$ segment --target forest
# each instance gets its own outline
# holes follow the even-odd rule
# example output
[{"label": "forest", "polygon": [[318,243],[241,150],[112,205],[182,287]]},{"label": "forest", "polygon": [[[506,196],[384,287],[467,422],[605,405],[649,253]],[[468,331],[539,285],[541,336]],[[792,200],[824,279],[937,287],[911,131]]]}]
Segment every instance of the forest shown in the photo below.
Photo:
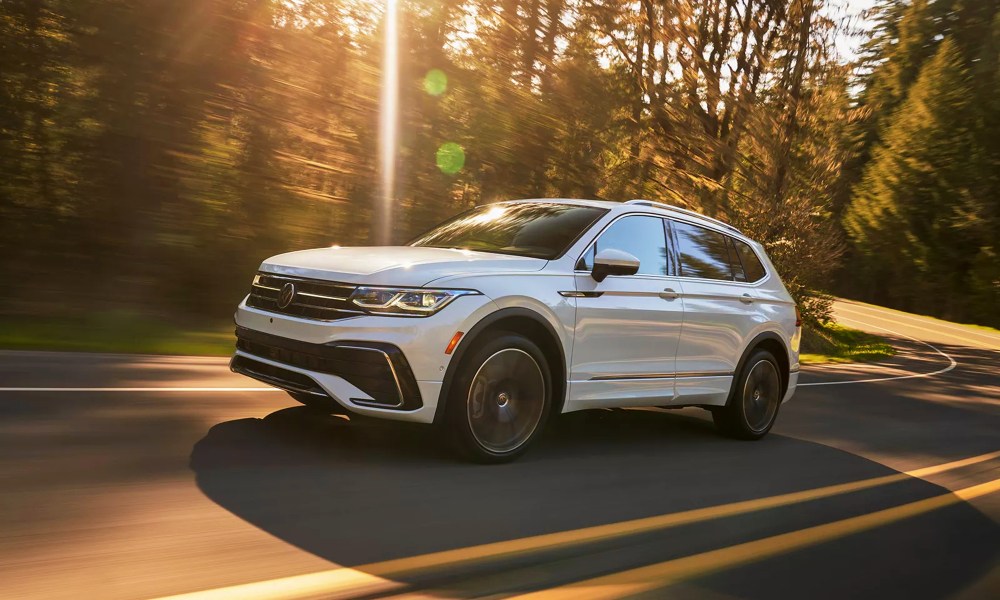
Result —
[{"label": "forest", "polygon": [[[809,321],[825,320],[834,294],[959,321],[1000,326],[1000,0],[881,0],[853,18],[848,1],[797,0],[0,0],[0,277],[6,282],[0,313],[14,319],[122,310],[182,318],[228,318],[262,259],[280,252],[316,246],[403,243],[432,225],[476,204],[523,197],[644,198],[676,204],[732,223],[764,244]],[[382,201],[379,130],[387,43],[398,56],[399,113],[390,207]],[[399,28],[386,29],[386,11],[395,9]],[[840,51],[844,39],[854,39],[858,52]]]}]

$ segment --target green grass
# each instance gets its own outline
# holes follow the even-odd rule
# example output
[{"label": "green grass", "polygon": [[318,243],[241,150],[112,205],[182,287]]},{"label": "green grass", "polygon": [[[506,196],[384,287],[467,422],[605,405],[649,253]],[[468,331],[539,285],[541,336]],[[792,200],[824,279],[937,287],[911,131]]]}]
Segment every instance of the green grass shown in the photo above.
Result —
[{"label": "green grass", "polygon": [[82,319],[58,318],[0,318],[0,349],[77,351],[185,355],[230,355],[234,349],[234,325],[224,322],[212,325],[198,324],[180,324],[146,315],[131,313],[106,313]]},{"label": "green grass", "polygon": [[811,326],[803,328],[800,362],[804,364],[831,363],[842,363],[862,361],[876,361],[895,355],[895,348],[879,336],[833,323],[827,323],[819,326]]}]

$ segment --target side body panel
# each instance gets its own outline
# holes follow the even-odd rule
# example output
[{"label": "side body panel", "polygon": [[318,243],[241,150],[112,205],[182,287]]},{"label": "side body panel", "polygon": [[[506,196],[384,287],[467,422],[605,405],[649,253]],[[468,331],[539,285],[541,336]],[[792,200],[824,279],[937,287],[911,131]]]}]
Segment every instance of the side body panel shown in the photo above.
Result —
[{"label": "side body panel", "polygon": [[596,407],[661,405],[671,402],[674,397],[675,356],[681,334],[683,315],[683,301],[676,296],[663,294],[670,282],[666,278],[650,276],[609,277],[598,283],[588,273],[577,273],[576,290],[584,295],[577,299],[577,317],[567,410],[577,410]]},{"label": "side body panel", "polygon": [[756,291],[754,287],[728,282],[678,278],[684,301],[684,326],[676,359],[677,377],[677,394],[676,403],[720,405],[726,402],[735,374],[736,368],[749,340],[767,323],[756,305]]}]

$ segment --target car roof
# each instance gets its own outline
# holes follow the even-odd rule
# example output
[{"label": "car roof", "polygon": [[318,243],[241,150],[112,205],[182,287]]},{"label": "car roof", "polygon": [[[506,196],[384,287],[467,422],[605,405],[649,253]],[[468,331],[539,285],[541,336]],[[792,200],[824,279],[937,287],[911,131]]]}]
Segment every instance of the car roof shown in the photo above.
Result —
[{"label": "car roof", "polygon": [[553,198],[532,198],[528,199],[522,199],[503,201],[504,204],[539,203],[573,205],[607,209],[613,209],[617,207],[623,206],[623,203],[612,201],[585,199]]},{"label": "car roof", "polygon": [[640,199],[631,200],[624,202],[584,199],[548,198],[536,198],[507,201],[503,203],[542,203],[575,205],[599,208],[611,210],[629,207],[640,207],[653,210],[666,216],[678,216],[715,229],[721,229],[730,234],[734,233],[741,236],[746,237],[739,229],[723,221],[709,217],[691,210],[655,201]]}]

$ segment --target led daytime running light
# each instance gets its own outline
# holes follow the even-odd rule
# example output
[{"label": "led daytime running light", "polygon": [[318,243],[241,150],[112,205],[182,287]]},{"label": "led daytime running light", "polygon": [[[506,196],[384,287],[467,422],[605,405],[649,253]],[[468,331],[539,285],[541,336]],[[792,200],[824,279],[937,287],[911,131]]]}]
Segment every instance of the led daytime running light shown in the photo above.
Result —
[{"label": "led daytime running light", "polygon": [[352,303],[373,314],[405,315],[416,316],[428,316],[435,313],[451,302],[454,298],[465,295],[480,294],[473,290],[452,290],[410,289],[366,287],[362,286],[356,289],[351,296]]}]

